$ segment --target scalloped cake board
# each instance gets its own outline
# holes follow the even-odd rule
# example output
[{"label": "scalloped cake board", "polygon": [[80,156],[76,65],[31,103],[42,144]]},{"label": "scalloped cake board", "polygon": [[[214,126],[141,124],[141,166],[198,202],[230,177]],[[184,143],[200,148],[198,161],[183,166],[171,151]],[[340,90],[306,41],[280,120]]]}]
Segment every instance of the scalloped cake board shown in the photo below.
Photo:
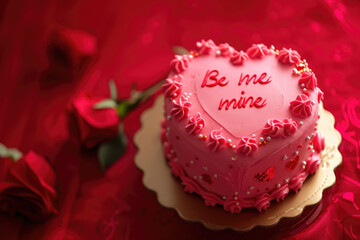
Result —
[{"label": "scalloped cake board", "polygon": [[296,217],[300,215],[305,207],[320,202],[324,190],[332,186],[335,182],[335,178],[334,169],[342,163],[342,157],[338,149],[341,142],[341,135],[334,127],[335,120],[332,114],[324,109],[322,104],[319,105],[319,110],[320,118],[318,124],[319,131],[325,138],[325,149],[321,155],[321,163],[316,173],[305,181],[300,191],[296,194],[290,194],[285,199],[279,203],[272,202],[270,207],[265,212],[261,213],[254,211],[246,211],[236,214],[231,214],[218,207],[207,207],[204,203],[201,197],[194,194],[189,194],[183,191],[183,187],[171,173],[164,156],[160,138],[161,126],[161,122],[163,118],[163,106],[164,100],[162,96],[157,98],[153,106],[144,112],[141,118],[142,128],[135,134],[134,141],[139,150],[135,158],[135,163],[139,169],[143,170],[143,183],[148,189],[153,191],[157,194],[158,200],[163,206],[170,208],[174,208],[183,219],[190,221],[195,221],[200,222],[210,229],[221,229],[230,228],[239,231],[247,231],[256,226],[271,226],[277,224],[281,218],[288,217]]}]

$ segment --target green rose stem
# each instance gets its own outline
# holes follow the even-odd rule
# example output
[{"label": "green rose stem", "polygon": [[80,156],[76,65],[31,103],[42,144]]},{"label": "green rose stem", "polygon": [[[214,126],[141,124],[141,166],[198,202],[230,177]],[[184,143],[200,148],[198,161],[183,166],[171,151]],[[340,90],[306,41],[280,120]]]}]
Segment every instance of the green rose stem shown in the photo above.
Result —
[{"label": "green rose stem", "polygon": [[[125,117],[140,104],[148,100],[153,94],[159,90],[166,80],[164,79],[156,83],[150,87],[142,91],[137,91],[134,83],[129,98],[125,99],[118,99],[117,89],[114,82],[111,78],[109,81],[110,95],[110,99],[106,99],[99,102],[94,105],[94,109],[114,108],[116,111],[120,119],[122,119]],[[98,152],[98,156],[101,168],[105,170],[109,167],[116,161],[125,153],[128,142],[124,130],[124,126],[122,121],[120,121],[117,138],[110,141],[104,143],[99,146]],[[183,55],[189,52],[184,48],[176,45],[173,49],[174,53],[178,55]]]},{"label": "green rose stem", "polygon": [[[118,103],[116,107],[116,110],[120,118],[121,119],[134,109],[141,103],[146,101],[147,100],[157,91],[158,91],[165,82],[165,79],[163,79],[142,92],[136,91],[136,85],[134,84],[132,88],[131,95],[129,99],[122,100],[118,101]],[[173,52],[178,55],[183,55],[188,53],[188,50],[180,46],[177,46],[173,47]],[[111,94],[114,95],[115,100],[117,96],[115,84],[112,82],[113,83],[109,83],[110,87]]]}]

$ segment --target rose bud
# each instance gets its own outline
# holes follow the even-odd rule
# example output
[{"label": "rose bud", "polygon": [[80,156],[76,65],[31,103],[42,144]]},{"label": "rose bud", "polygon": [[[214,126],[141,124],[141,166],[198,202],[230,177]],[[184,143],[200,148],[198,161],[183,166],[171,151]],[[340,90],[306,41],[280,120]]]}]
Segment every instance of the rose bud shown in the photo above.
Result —
[{"label": "rose bud", "polygon": [[96,146],[106,141],[111,140],[117,137],[118,133],[118,128],[120,121],[116,111],[115,107],[109,108],[104,108],[98,109],[94,107],[97,103],[101,102],[104,98],[89,96],[82,94],[73,100],[72,104],[72,108],[73,118],[77,127],[78,136],[81,144],[87,148],[91,148]]},{"label": "rose bud", "polygon": [[54,170],[44,158],[31,151],[16,162],[12,163],[9,168],[5,179],[0,181],[0,210],[11,215],[20,214],[31,220],[38,221],[44,220],[53,214],[57,212],[55,205],[57,198],[57,194],[54,188],[56,178]]},{"label": "rose bud", "polygon": [[53,33],[50,38],[48,47],[47,52],[50,64],[48,72],[63,75],[74,75],[78,73],[82,73],[87,67],[94,58],[97,50],[95,37],[83,31],[64,28],[57,28]]}]

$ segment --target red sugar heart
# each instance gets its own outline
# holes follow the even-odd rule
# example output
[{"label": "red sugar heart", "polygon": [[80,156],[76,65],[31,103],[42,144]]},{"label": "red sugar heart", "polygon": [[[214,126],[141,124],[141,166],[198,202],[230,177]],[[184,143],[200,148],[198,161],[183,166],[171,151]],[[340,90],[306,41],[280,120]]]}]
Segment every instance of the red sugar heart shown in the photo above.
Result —
[{"label": "red sugar heart", "polygon": [[275,175],[275,168],[273,167],[268,168],[265,172],[259,172],[259,173],[255,175],[254,180],[259,182],[263,182],[270,181]]},{"label": "red sugar heart", "polygon": [[286,168],[290,170],[294,170],[297,165],[298,161],[299,163],[300,155],[297,155],[294,159],[291,160],[286,164]]}]

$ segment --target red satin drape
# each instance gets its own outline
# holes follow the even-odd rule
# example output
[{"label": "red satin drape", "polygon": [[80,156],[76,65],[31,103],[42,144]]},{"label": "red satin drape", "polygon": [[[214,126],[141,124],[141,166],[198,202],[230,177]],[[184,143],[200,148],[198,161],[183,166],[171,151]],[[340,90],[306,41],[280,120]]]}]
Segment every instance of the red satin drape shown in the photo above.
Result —
[{"label": "red satin drape", "polygon": [[[133,160],[137,149],[131,141],[124,156],[105,173],[100,170],[95,151],[85,152],[72,140],[66,109],[73,96],[83,91],[102,96],[109,96],[107,81],[112,77],[118,86],[120,98],[128,96],[132,83],[136,83],[139,89],[145,89],[166,76],[172,56],[171,47],[177,45],[192,49],[197,40],[211,38],[217,43],[228,42],[238,49],[245,49],[254,42],[262,42],[268,45],[274,44],[277,48],[288,47],[298,50],[302,57],[306,58],[317,76],[320,87],[325,94],[324,106],[335,115],[337,129],[342,133],[343,142],[340,148],[344,158],[343,165],[336,170],[337,181],[334,187],[327,191],[320,215],[310,226],[298,233],[294,233],[287,239],[360,239],[360,81],[359,77],[360,53],[360,2],[353,0],[342,1],[332,0],[294,2],[285,0],[263,1],[239,1],[199,0],[169,1],[162,0],[146,1],[51,0],[47,1],[2,1],[0,7],[0,142],[23,151],[33,150],[49,159],[55,168],[58,180],[59,204],[59,214],[44,223],[33,223],[18,217],[10,217],[0,213],[0,239],[204,239],[269,238],[278,239],[288,235],[283,231],[257,235],[253,233],[240,234],[229,230],[213,232],[196,223],[183,222],[173,210],[164,208],[158,204],[155,194],[145,189],[142,183],[142,174],[135,166]],[[47,65],[46,48],[51,30],[60,25],[68,28],[84,30],[95,36],[99,45],[96,60],[80,78],[58,80],[44,75]],[[127,136],[130,140],[140,127],[139,118],[142,112],[152,104],[153,98],[123,119]]]}]

